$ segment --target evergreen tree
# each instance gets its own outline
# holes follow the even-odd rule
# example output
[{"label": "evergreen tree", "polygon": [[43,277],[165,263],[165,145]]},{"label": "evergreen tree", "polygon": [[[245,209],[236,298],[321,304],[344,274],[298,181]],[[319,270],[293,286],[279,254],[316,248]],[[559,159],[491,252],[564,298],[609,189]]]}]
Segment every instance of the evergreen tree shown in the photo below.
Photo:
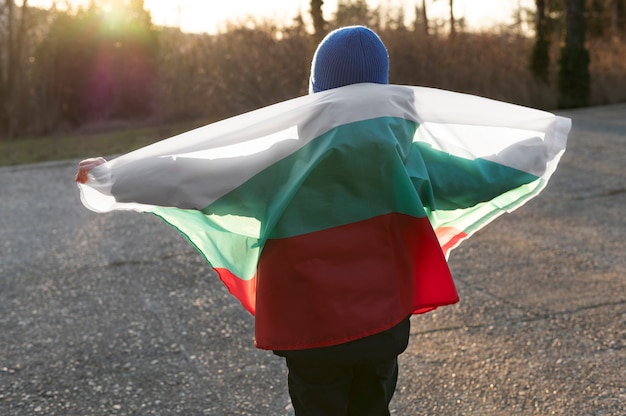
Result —
[{"label": "evergreen tree", "polygon": [[590,77],[589,68],[590,58],[589,53],[585,47],[585,17],[584,19],[585,4],[585,0],[566,0],[566,30],[565,43],[561,50],[559,61],[558,85],[559,93],[559,107],[564,108],[582,107],[589,105],[590,91]]},{"label": "evergreen tree", "polygon": [[546,7],[545,0],[536,0],[535,31],[535,42],[531,52],[530,68],[535,78],[547,83],[548,81],[550,58],[549,54],[550,44],[550,36],[547,17],[546,16]]}]

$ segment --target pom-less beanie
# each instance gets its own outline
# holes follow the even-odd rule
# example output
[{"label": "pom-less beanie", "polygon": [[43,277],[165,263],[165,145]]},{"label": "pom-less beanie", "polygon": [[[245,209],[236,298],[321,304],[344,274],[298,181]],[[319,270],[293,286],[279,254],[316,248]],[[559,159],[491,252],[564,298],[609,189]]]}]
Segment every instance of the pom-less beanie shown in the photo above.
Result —
[{"label": "pom-less beanie", "polygon": [[328,34],[318,46],[313,58],[311,72],[309,89],[311,93],[318,92],[351,84],[366,82],[388,84],[388,76],[389,62],[387,50],[378,35],[371,30],[363,26],[348,26],[336,30]]}]

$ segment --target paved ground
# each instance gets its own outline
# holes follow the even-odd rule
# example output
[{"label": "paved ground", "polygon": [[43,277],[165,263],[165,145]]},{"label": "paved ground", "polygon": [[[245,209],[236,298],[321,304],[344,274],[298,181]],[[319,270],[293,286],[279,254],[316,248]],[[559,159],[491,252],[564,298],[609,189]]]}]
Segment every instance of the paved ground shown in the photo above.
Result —
[{"label": "paved ground", "polygon": [[[72,178],[76,161],[0,168],[0,415],[292,415],[285,384],[285,370],[280,359],[252,347],[253,320],[226,292],[196,252],[179,235],[152,216],[129,213],[97,215],[81,207]],[[450,260],[462,299],[460,304],[412,319],[412,339],[408,350],[401,358],[402,371],[392,409],[398,415],[626,415],[626,105],[569,111],[575,126],[562,164],[545,192],[513,214],[502,217],[456,250]]]}]

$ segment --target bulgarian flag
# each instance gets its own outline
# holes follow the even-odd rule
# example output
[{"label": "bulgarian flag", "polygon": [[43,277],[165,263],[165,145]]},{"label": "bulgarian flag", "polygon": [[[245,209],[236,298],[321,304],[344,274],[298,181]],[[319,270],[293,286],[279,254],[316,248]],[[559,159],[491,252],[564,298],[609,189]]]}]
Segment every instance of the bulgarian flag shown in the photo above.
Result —
[{"label": "bulgarian flag", "polygon": [[564,152],[571,121],[550,113],[470,95],[429,88],[378,84],[356,84],[293,99],[202,127],[127,154],[91,170],[87,184],[79,184],[83,204],[93,211],[132,210],[155,214],[184,234],[217,272],[230,291],[255,317],[255,343],[261,349],[298,349],[324,346],[349,341],[390,328],[409,314],[425,312],[459,300],[446,260],[451,250],[501,214],[512,211],[542,192]]}]

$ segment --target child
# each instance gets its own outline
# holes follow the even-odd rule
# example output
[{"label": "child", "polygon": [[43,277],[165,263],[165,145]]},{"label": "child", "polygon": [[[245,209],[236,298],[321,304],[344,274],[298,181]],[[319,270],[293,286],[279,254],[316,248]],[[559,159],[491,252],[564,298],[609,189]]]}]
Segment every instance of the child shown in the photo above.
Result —
[{"label": "child", "polygon": [[[546,184],[564,150],[569,123],[550,114],[465,95],[388,84],[389,55],[378,35],[363,26],[350,26],[331,32],[318,46],[311,66],[310,95],[213,125],[146,148],[108,163],[102,158],[80,161],[77,177],[85,205],[100,212],[118,208],[154,212],[185,234],[211,263],[231,292],[255,315],[255,345],[286,358],[289,390],[296,415],[388,415],[398,376],[397,357],[408,347],[409,316],[459,301],[442,246],[446,251],[505,211],[509,212],[537,194]],[[423,126],[430,119],[437,126],[447,125],[442,137],[466,124],[474,139],[435,137]],[[461,146],[466,143],[480,147],[479,157]],[[244,154],[236,158],[229,152],[247,145]],[[532,128],[517,128],[527,122]]]}]

